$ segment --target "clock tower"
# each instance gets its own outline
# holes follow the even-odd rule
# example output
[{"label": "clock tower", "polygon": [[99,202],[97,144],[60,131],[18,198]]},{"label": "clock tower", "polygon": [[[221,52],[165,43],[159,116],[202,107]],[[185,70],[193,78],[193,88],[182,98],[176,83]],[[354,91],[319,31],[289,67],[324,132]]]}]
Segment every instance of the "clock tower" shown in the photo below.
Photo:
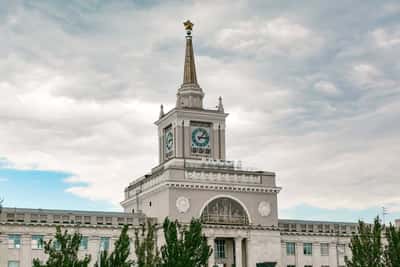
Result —
[{"label": "clock tower", "polygon": [[132,181],[125,189],[125,198],[121,203],[126,212],[141,211],[149,217],[155,217],[160,224],[167,217],[185,224],[189,223],[192,218],[199,218],[203,224],[203,230],[210,245],[217,251],[226,248],[227,254],[211,255],[208,266],[226,266],[249,267],[261,262],[280,262],[280,235],[278,228],[277,194],[280,190],[275,181],[275,173],[266,171],[245,169],[239,162],[226,159],[225,136],[225,123],[227,115],[224,110],[221,96],[215,109],[208,109],[203,106],[204,93],[197,80],[192,39],[193,24],[188,21],[184,23],[186,31],[186,44],[183,81],[176,95],[176,106],[168,112],[164,112],[162,104],[159,119],[154,123],[158,126],[159,164],[148,173]]},{"label": "clock tower", "polygon": [[175,108],[164,114],[163,106],[161,106],[160,117],[155,123],[158,127],[159,151],[159,160],[160,164],[172,158],[197,159],[206,159],[225,160],[225,119],[228,115],[224,110],[221,96],[219,99],[218,105],[216,109],[204,109],[203,104],[204,92],[198,83],[197,78],[193,48],[192,37],[193,24],[189,21],[184,23],[186,31],[186,49],[185,53],[183,83],[178,90]]}]

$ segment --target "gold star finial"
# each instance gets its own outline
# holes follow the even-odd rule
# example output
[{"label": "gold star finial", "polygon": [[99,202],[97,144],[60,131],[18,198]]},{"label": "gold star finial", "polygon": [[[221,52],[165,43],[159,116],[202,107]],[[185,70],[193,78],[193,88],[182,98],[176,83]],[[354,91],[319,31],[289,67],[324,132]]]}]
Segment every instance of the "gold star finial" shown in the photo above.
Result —
[{"label": "gold star finial", "polygon": [[190,34],[191,30],[192,31],[194,24],[189,20],[188,20],[183,23],[185,28],[185,29],[190,36]]}]

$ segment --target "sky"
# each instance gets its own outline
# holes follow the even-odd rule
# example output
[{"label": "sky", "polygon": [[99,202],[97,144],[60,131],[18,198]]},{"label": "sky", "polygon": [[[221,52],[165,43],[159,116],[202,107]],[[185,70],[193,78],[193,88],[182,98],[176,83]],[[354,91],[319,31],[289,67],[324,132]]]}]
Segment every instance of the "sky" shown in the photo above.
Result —
[{"label": "sky", "polygon": [[283,188],[278,197],[280,218],[355,221],[359,219],[370,221],[387,207],[387,222],[400,217],[400,60],[400,3],[396,1],[236,1],[229,0],[205,1],[138,1],[131,0],[0,1],[0,194],[5,206],[17,207],[96,210],[120,210],[124,187],[158,164],[156,127],[153,123],[158,117],[160,104],[164,104],[166,111],[174,107],[176,92],[182,82],[185,38],[182,22],[190,18],[194,23],[193,38],[198,80],[205,93],[204,105],[213,109],[222,95],[227,118],[227,159],[242,160],[243,165],[276,173],[277,184]]}]

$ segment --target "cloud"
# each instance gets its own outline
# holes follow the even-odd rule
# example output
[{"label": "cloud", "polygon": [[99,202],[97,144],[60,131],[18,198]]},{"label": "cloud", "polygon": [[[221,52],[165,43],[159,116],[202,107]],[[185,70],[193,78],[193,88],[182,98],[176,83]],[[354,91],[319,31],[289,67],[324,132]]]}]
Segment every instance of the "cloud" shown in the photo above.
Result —
[{"label": "cloud", "polygon": [[217,33],[216,44],[223,49],[229,49],[234,52],[258,56],[263,56],[271,54],[293,56],[304,56],[315,53],[323,43],[323,39],[315,33],[301,24],[293,22],[283,16],[269,20],[259,19],[241,21],[229,28],[224,28]]},{"label": "cloud", "polygon": [[387,30],[383,29],[378,29],[374,31],[373,30],[372,35],[376,42],[378,46],[382,47],[386,47],[395,46],[400,44],[400,30],[396,32],[388,32]]},{"label": "cloud", "polygon": [[193,34],[199,81],[206,94],[205,107],[215,107],[218,96],[222,95],[226,111],[230,113],[227,123],[228,159],[242,160],[249,165],[277,173],[277,183],[284,187],[279,197],[281,209],[305,204],[316,207],[362,209],[384,205],[398,211],[400,203],[396,190],[400,185],[396,174],[400,172],[398,161],[400,98],[398,31],[397,4],[389,1],[378,5],[371,3],[320,3],[311,5],[282,1],[277,5],[263,1],[173,2],[154,2],[144,5],[129,1],[72,1],[68,3],[49,1],[32,2],[14,1],[4,5],[0,11],[0,33],[4,41],[0,43],[0,131],[0,164],[25,169],[56,170],[74,174],[64,181],[69,185],[67,192],[92,200],[106,200],[118,206],[123,197],[123,187],[158,164],[156,128],[152,123],[157,119],[160,104],[164,103],[166,111],[174,106],[176,91],[182,80],[184,45],[184,33],[181,22],[190,17],[196,25]]},{"label": "cloud", "polygon": [[318,82],[314,84],[314,89],[322,93],[329,95],[336,95],[340,94],[340,90],[333,84],[331,82],[325,81],[318,81]]}]

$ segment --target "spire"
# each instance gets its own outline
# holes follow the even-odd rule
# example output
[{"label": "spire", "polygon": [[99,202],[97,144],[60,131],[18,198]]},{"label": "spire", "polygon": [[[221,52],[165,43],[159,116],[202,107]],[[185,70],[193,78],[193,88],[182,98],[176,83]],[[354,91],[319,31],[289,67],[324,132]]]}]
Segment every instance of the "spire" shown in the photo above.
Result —
[{"label": "spire", "polygon": [[160,108],[160,112],[159,116],[160,120],[165,114],[164,113],[163,105],[161,104]]},{"label": "spire", "polygon": [[197,84],[196,70],[195,66],[195,62],[193,49],[191,32],[194,24],[188,20],[184,23],[184,25],[187,33],[186,38],[186,49],[185,54],[184,71],[183,84]]},{"label": "spire", "polygon": [[219,99],[219,102],[217,108],[218,112],[224,113],[224,109],[222,101],[222,97],[221,96],[217,99]]},{"label": "spire", "polygon": [[185,54],[184,69],[183,82],[177,93],[177,99],[176,108],[187,108],[202,109],[203,107],[202,101],[204,96],[204,94],[202,90],[198,84],[197,79],[195,64],[194,54],[192,40],[192,36],[193,24],[189,19],[183,23],[186,31],[186,49]]}]

